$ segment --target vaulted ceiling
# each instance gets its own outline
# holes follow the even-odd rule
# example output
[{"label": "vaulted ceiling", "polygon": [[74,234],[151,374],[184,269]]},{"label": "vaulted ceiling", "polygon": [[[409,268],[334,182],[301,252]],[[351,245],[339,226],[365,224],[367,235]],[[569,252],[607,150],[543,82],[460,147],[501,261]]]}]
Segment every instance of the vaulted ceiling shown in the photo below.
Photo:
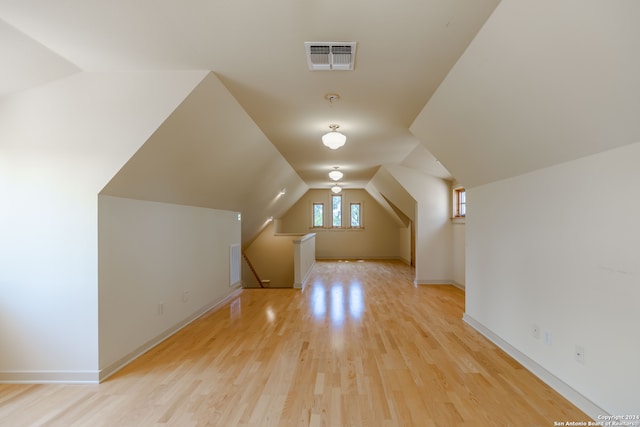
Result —
[{"label": "vaulted ceiling", "polygon": [[[640,7],[635,0],[590,1],[406,0],[395,2],[376,0],[281,0],[265,1],[194,0],[187,4],[168,0],[91,2],[84,1],[0,0],[0,97],[82,71],[211,70],[301,178],[310,188],[328,187],[327,171],[334,166],[342,167],[345,187],[365,188],[381,164],[401,164],[444,179],[456,178],[468,186],[479,185],[640,140],[640,80],[640,25]],[[354,71],[309,71],[305,56],[304,41],[353,41],[358,43]],[[322,146],[319,138],[336,122],[348,138],[346,146],[334,152]],[[339,93],[340,101],[331,104],[324,98],[327,93]]]},{"label": "vaulted ceiling", "polygon": [[[425,158],[424,171],[448,179],[450,174],[428,154],[416,149],[420,141],[407,129],[496,6],[497,0],[419,0],[396,3],[385,1],[318,1],[278,0],[266,2],[196,0],[187,4],[173,1],[136,2],[126,1],[99,2],[19,1],[1,1],[0,6],[0,36],[4,66],[0,68],[1,95],[81,71],[184,70],[195,69],[212,70],[309,187],[327,187],[329,180],[326,174],[332,166],[340,166],[346,175],[343,180],[346,187],[365,187],[382,163],[401,162],[413,153]],[[309,71],[305,55],[304,41],[356,41],[356,54],[354,71]],[[320,144],[320,138],[334,122],[348,138],[347,146],[333,152]],[[339,94],[340,102],[330,103],[324,98],[329,93]]]}]

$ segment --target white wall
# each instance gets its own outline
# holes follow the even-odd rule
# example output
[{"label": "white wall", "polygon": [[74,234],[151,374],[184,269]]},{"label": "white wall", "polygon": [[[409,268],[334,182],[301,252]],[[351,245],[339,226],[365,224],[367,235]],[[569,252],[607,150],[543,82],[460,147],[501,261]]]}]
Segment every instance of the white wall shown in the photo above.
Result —
[{"label": "white wall", "polygon": [[399,235],[399,258],[407,264],[411,264],[412,260],[411,252],[412,248],[411,249],[412,240],[411,233],[412,235],[411,223],[408,227],[401,227],[398,229]]},{"label": "white wall", "polygon": [[400,183],[383,167],[381,167],[367,185],[365,189],[396,221],[398,225],[398,236],[399,258],[409,264],[413,265],[414,260],[412,243],[413,227],[415,223],[417,211],[417,203]]},{"label": "white wall", "polygon": [[450,218],[450,187],[448,181],[421,173],[415,170],[403,166],[387,165],[386,167],[393,176],[409,193],[417,201],[417,210],[415,228],[416,237],[415,262],[415,280],[416,284],[449,283],[453,282],[452,261],[452,236]]},{"label": "white wall", "polygon": [[[607,412],[614,415],[640,413],[640,379],[638,317],[640,298],[640,224],[635,216],[640,209],[637,187],[640,182],[640,145],[639,143],[468,190],[466,314],[471,317]],[[574,358],[575,344],[585,348],[585,364],[577,363]],[[534,323],[541,328],[541,338],[536,339],[531,335]],[[544,331],[551,333],[551,345],[544,343]]]},{"label": "white wall", "polygon": [[[111,197],[99,196],[99,301],[100,369],[107,374],[141,350],[146,349],[145,345],[186,320],[221,301],[236,289],[230,287],[229,254],[231,244],[239,244],[241,239],[241,225],[236,212]],[[158,305],[163,304],[162,314],[159,313]]]},{"label": "white wall", "polygon": [[466,280],[465,262],[466,250],[466,224],[463,222],[453,222],[451,226],[452,230],[452,266],[453,280],[457,286],[465,288]]},{"label": "white wall", "polygon": [[[452,264],[453,280],[455,285],[464,288],[466,279],[465,263],[466,241],[466,222],[465,218],[454,218],[451,220],[452,242]],[[458,181],[451,182],[450,198],[451,214],[452,218],[455,214],[456,207],[454,206],[456,201],[454,194],[455,189],[463,187]]]},{"label": "white wall", "polygon": [[[242,211],[243,245],[254,238],[260,231],[268,217],[281,215],[306,191],[308,187],[214,73],[209,73],[119,171],[102,191],[104,195],[237,211]],[[286,194],[278,195],[285,188]]]},{"label": "white wall", "polygon": [[82,73],[27,91],[0,99],[0,289],[0,381],[96,381],[98,365],[98,316],[97,193],[189,92],[204,76],[203,72],[158,72],[154,73]]}]

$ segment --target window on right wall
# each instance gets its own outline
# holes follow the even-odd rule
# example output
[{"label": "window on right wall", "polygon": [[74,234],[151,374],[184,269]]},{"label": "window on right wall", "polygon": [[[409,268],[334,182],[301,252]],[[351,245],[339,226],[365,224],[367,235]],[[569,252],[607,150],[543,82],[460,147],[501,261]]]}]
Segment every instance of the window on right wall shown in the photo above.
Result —
[{"label": "window on right wall", "polygon": [[363,228],[362,221],[362,211],[361,207],[362,207],[361,203],[350,203],[350,228]]},{"label": "window on right wall", "polygon": [[466,215],[466,193],[464,188],[456,188],[454,191],[454,218],[464,218]]}]

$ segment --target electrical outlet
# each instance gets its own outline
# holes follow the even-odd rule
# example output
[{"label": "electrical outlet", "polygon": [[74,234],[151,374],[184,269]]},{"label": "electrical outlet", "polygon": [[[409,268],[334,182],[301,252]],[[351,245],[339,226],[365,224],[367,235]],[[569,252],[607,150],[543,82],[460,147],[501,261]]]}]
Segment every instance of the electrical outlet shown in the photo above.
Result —
[{"label": "electrical outlet", "polygon": [[579,363],[584,364],[585,362],[585,354],[584,349],[582,346],[576,345],[575,348],[574,354],[575,360]]},{"label": "electrical outlet", "polygon": [[164,311],[164,305],[161,301],[158,305],[157,311],[158,309],[158,315],[162,315]]},{"label": "electrical outlet", "polygon": [[532,324],[532,330],[531,330],[533,338],[538,339],[540,338],[540,329],[538,325],[534,324],[533,326]]},{"label": "electrical outlet", "polygon": [[552,334],[550,331],[546,330],[544,332],[544,341],[546,345],[550,346],[552,342]]},{"label": "electrical outlet", "polygon": [[188,302],[189,298],[189,291],[183,291],[182,297],[182,301],[185,303]]}]

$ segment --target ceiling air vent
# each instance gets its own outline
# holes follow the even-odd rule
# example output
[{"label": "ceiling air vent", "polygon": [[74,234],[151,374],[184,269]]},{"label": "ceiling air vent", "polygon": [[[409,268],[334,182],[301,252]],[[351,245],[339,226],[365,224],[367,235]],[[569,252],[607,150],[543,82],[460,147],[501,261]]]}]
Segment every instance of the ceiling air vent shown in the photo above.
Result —
[{"label": "ceiling air vent", "polygon": [[309,69],[313,71],[318,70],[354,70],[354,63],[356,46],[356,42],[305,42],[305,48]]}]

